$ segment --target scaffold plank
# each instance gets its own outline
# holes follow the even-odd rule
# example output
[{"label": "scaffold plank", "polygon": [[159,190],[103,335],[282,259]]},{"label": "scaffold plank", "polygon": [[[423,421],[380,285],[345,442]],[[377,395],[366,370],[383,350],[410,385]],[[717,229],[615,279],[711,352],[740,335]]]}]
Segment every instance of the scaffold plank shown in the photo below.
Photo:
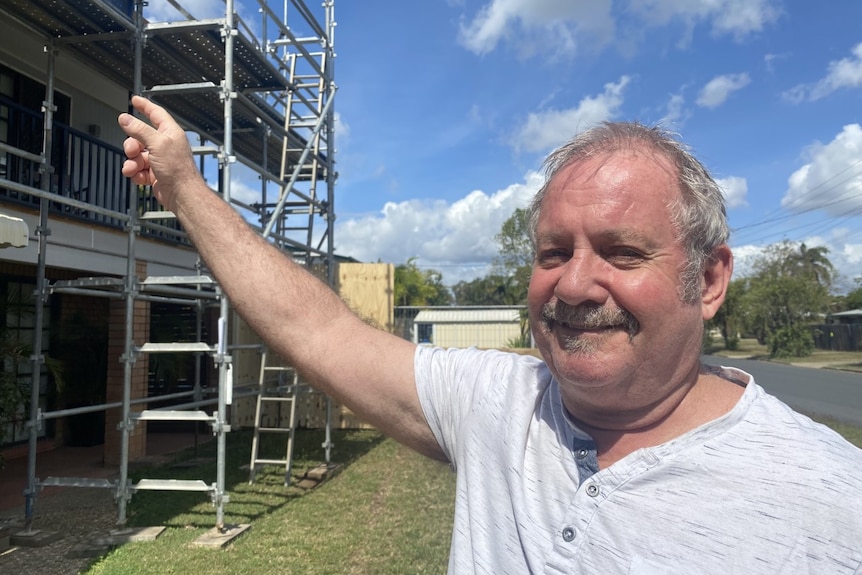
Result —
[{"label": "scaffold plank", "polygon": [[205,343],[193,342],[173,342],[169,343],[145,343],[138,350],[145,353],[166,353],[189,352],[214,352],[216,348]]},{"label": "scaffold plank", "polygon": [[209,422],[214,421],[214,417],[202,411],[174,410],[144,410],[136,414],[131,414],[133,418],[143,421],[202,421]]},{"label": "scaffold plank", "polygon": [[37,481],[37,485],[44,487],[54,486],[69,487],[104,488],[114,488],[116,483],[107,479],[101,478],[62,477],[47,477],[43,480]]},{"label": "scaffold plank", "polygon": [[153,479],[142,479],[133,485],[133,489],[139,491],[143,490],[164,491],[187,491],[206,492],[213,491],[214,487],[201,480]]}]

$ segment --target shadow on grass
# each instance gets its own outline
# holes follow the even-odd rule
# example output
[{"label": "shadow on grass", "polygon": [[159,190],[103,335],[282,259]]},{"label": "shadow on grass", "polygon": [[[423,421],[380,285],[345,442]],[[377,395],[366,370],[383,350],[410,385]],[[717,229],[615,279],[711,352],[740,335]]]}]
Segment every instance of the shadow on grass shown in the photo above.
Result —
[{"label": "shadow on grass", "polygon": [[[310,469],[325,463],[325,453],[322,447],[325,437],[323,430],[297,429],[290,486],[284,486],[284,466],[269,465],[257,471],[254,485],[248,484],[252,434],[251,430],[228,433],[226,442],[225,491],[229,500],[224,506],[224,524],[229,525],[250,523],[309,492],[296,486],[297,479]],[[216,510],[209,493],[174,491],[142,491],[134,494],[127,508],[127,527],[135,527],[159,525],[184,528],[210,528],[216,525]],[[210,485],[215,484],[217,475],[217,442],[213,440],[195,448],[178,453],[170,463],[135,470],[131,477],[133,484],[142,478],[151,479],[201,480]],[[332,435],[332,462],[346,467],[384,439],[379,432],[372,430],[333,430]],[[284,457],[286,446],[286,436],[262,435],[259,457],[279,459]]]}]

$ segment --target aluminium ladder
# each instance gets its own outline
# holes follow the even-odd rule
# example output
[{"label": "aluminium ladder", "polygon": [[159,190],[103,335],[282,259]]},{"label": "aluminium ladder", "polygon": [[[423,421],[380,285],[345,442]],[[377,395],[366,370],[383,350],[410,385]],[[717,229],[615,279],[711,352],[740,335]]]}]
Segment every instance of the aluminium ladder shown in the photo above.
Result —
[{"label": "aluminium ladder", "polygon": [[[267,364],[268,352],[264,347],[261,356],[261,364],[255,414],[254,430],[249,471],[249,485],[254,483],[258,466],[267,465],[283,465],[285,469],[284,478],[284,486],[290,485],[292,462],[297,416],[296,412],[298,391],[300,386],[298,374],[294,368]],[[285,454],[284,459],[265,458],[260,456],[261,433],[287,435]],[[264,425],[264,418],[271,420],[273,415],[267,412],[266,406],[276,407],[275,421],[276,425]],[[285,405],[288,411],[286,427],[281,425],[285,418],[282,409]],[[277,373],[274,387],[269,373]]]}]

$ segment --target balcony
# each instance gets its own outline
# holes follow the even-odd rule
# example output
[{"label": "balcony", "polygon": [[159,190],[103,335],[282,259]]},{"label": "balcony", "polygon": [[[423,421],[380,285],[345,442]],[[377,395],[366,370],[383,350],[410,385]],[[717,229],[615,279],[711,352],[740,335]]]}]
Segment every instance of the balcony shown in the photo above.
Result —
[{"label": "balcony", "polygon": [[[124,220],[106,215],[103,210],[127,214],[130,206],[135,206],[139,214],[157,209],[157,203],[149,189],[132,185],[120,172],[125,157],[122,149],[62,123],[54,122],[52,134],[50,184],[48,188],[50,194],[79,201],[103,209],[95,211],[57,201],[49,201],[49,214],[94,225],[123,230]],[[0,95],[0,142],[29,154],[41,155],[44,123],[43,115],[21,106]],[[6,151],[0,151],[0,178],[36,189],[43,189],[41,162]],[[166,220],[157,225],[146,225],[141,232],[142,236],[178,243],[187,243],[175,220]],[[0,202],[39,210],[40,197],[22,191],[5,187],[0,182]]]}]

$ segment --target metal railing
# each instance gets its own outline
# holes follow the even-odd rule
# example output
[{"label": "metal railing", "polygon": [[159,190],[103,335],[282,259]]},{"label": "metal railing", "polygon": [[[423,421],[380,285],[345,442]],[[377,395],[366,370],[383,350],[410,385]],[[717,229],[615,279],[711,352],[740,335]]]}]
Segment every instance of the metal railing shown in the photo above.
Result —
[{"label": "metal railing", "polygon": [[[44,125],[43,113],[32,111],[0,95],[0,178],[32,188],[42,188],[41,180],[44,176],[50,178],[49,192],[57,197],[75,200],[74,204],[62,201],[52,201],[49,206],[50,213],[92,224],[123,230],[128,219],[112,217],[111,213],[127,214],[131,202],[136,205],[139,214],[158,209],[158,203],[148,188],[135,186],[126,178],[122,176],[121,169],[125,156],[122,149],[60,122],[54,122],[49,174],[44,173],[41,161],[41,141]],[[144,225],[141,234],[145,237],[156,238],[170,242],[188,243],[176,220],[164,220],[155,225]],[[0,186],[0,201],[38,208],[40,197],[6,186]],[[87,209],[89,205],[101,210]]]}]

